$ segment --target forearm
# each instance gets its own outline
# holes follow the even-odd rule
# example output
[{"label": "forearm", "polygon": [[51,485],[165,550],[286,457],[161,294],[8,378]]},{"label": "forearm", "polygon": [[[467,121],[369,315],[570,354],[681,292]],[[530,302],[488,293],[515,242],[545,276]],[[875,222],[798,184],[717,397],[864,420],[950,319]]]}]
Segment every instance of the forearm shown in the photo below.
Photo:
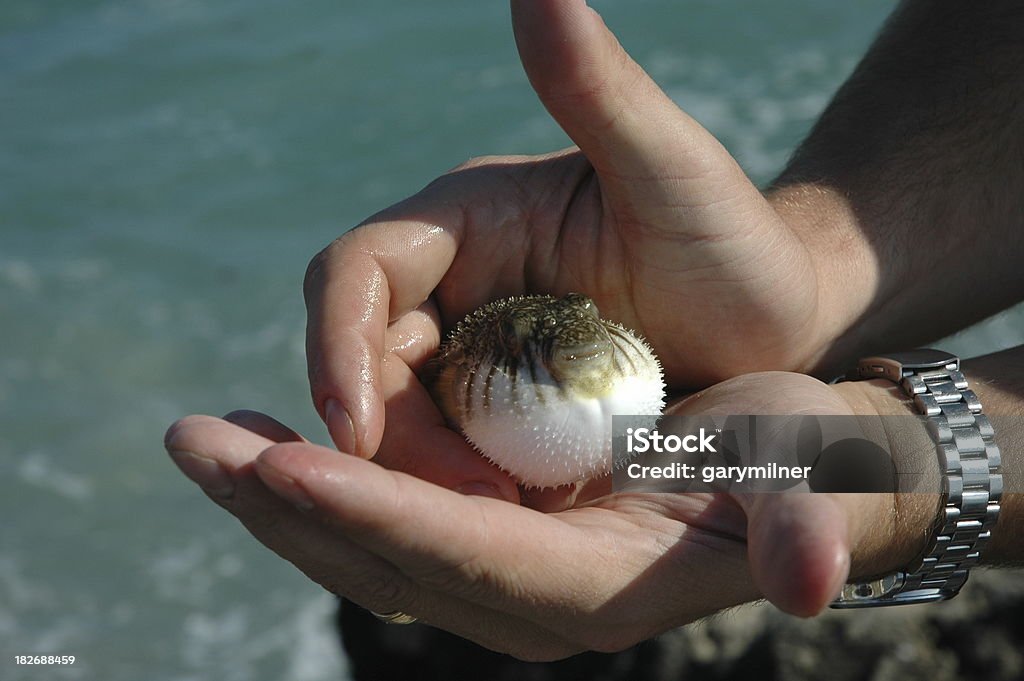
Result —
[{"label": "forearm", "polygon": [[963,3],[910,0],[901,4],[852,76],[839,92],[768,194],[771,201],[806,244],[819,272],[822,311],[823,351],[811,368],[825,373],[868,352],[920,345],[989,315],[1024,297],[1024,279],[1017,274],[1024,251],[1024,62],[1024,5],[1014,1]]},{"label": "forearm", "polygon": [[[1001,450],[1004,487],[999,520],[990,543],[982,554],[983,564],[1024,564],[1024,459],[1024,345],[1017,348],[965,362],[962,367],[970,385],[996,429],[995,440]],[[854,576],[862,576],[892,570],[910,563],[922,550],[937,512],[937,496],[929,494],[908,493],[895,495],[890,525],[876,528],[861,544],[854,556]],[[916,413],[912,403],[895,384],[882,380],[839,384],[835,387],[857,413],[887,416]],[[890,447],[898,470],[905,465],[908,457],[926,452],[933,456],[936,447],[922,427],[919,432],[898,433],[899,437],[890,437]]]}]

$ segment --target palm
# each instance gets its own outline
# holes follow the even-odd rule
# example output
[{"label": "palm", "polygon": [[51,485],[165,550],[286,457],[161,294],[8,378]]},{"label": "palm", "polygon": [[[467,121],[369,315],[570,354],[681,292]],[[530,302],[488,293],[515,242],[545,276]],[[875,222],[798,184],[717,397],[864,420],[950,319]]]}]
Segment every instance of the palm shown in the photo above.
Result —
[{"label": "palm", "polygon": [[[747,562],[744,512],[725,498],[708,495],[622,495],[604,498],[586,507],[545,515],[512,505],[469,499],[473,512],[461,514],[465,519],[463,526],[421,528],[417,540],[429,547],[448,546],[441,556],[432,547],[421,553],[398,553],[387,556],[412,573],[430,575],[417,585],[445,597],[460,596],[500,610],[493,616],[507,632],[496,643],[502,651],[520,652],[531,640],[546,639],[562,647],[545,656],[560,657],[588,649],[618,650],[728,607],[754,600],[760,595],[752,582]],[[480,637],[481,631],[469,629],[459,632],[493,648],[496,640]],[[691,585],[697,583],[715,595],[708,597],[695,595]],[[358,602],[374,607],[362,594],[350,594]],[[491,537],[495,540],[467,541],[466,537]],[[336,591],[339,585],[333,582],[324,585]],[[450,625],[465,625],[456,619]],[[449,621],[438,622],[447,629]]]},{"label": "palm", "polygon": [[[606,191],[583,154],[574,152],[514,165],[494,160],[459,170],[445,178],[440,187],[457,186],[466,196],[466,187],[486,187],[486,197],[477,205],[468,204],[462,246],[436,291],[443,322],[449,326],[472,309],[494,298],[520,293],[581,291],[593,297],[603,315],[644,333],[662,359],[671,386],[698,387],[757,367],[789,368],[804,349],[797,339],[814,311],[815,279],[800,276],[800,268],[810,268],[805,253],[748,182],[736,188],[735,203],[700,210],[672,203],[672,181],[656,178],[645,184],[648,201],[633,207],[627,198]],[[751,235],[772,231],[779,237],[768,243]]]}]

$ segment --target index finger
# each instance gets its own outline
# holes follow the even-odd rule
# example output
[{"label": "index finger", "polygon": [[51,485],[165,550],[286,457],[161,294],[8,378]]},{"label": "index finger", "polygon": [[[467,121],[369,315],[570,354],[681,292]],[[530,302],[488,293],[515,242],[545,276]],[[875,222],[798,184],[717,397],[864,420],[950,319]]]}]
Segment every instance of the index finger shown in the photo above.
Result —
[{"label": "index finger", "polygon": [[342,236],[314,257],[307,271],[304,288],[307,311],[306,353],[312,398],[336,445],[344,451],[369,459],[376,450],[383,434],[384,420],[380,367],[385,351],[385,334],[389,322],[421,305],[439,283],[455,257],[464,227],[464,213],[457,204],[421,193],[377,215],[358,228]]}]

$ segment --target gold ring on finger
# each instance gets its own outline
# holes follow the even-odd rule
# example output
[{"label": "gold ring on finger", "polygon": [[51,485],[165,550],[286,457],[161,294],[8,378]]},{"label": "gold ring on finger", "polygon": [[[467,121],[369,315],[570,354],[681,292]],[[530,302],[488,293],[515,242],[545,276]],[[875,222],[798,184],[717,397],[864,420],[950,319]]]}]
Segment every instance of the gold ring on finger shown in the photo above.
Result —
[{"label": "gold ring on finger", "polygon": [[385,613],[380,613],[370,610],[369,612],[378,619],[387,624],[399,624],[403,625],[413,623],[417,621],[417,618],[400,611],[396,611]]}]

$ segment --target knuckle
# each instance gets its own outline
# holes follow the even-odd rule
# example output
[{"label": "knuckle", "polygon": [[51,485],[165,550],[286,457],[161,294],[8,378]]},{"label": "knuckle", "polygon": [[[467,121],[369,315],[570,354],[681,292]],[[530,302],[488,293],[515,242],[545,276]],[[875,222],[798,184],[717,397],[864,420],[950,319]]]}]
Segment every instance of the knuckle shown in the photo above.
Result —
[{"label": "knuckle", "polygon": [[312,257],[307,266],[303,281],[303,291],[307,303],[316,299],[330,273],[332,263],[340,259],[343,253],[363,251],[361,244],[365,244],[367,223],[363,223],[347,231],[336,238]]},{"label": "knuckle", "polygon": [[417,580],[427,588],[437,592],[451,594],[464,599],[471,600],[482,595],[485,590],[480,588],[478,582],[448,570],[417,575]]},{"label": "knuckle", "polygon": [[406,590],[399,585],[398,581],[389,577],[377,576],[379,577],[369,579],[364,583],[363,588],[367,598],[376,604],[378,603],[391,609],[398,609],[398,606],[406,601],[405,594]]},{"label": "knuckle", "polygon": [[313,256],[306,269],[303,282],[303,289],[305,298],[308,302],[320,288],[326,263],[330,260],[336,248],[337,240],[336,240]]},{"label": "knuckle", "polygon": [[371,609],[382,612],[401,611],[406,611],[414,607],[415,599],[414,591],[406,580],[390,575],[382,575],[378,574],[366,576],[353,585],[349,595],[356,601],[368,604]]},{"label": "knuckle", "polygon": [[499,157],[491,155],[473,156],[454,167],[446,174],[449,175],[487,166],[494,164]]}]

